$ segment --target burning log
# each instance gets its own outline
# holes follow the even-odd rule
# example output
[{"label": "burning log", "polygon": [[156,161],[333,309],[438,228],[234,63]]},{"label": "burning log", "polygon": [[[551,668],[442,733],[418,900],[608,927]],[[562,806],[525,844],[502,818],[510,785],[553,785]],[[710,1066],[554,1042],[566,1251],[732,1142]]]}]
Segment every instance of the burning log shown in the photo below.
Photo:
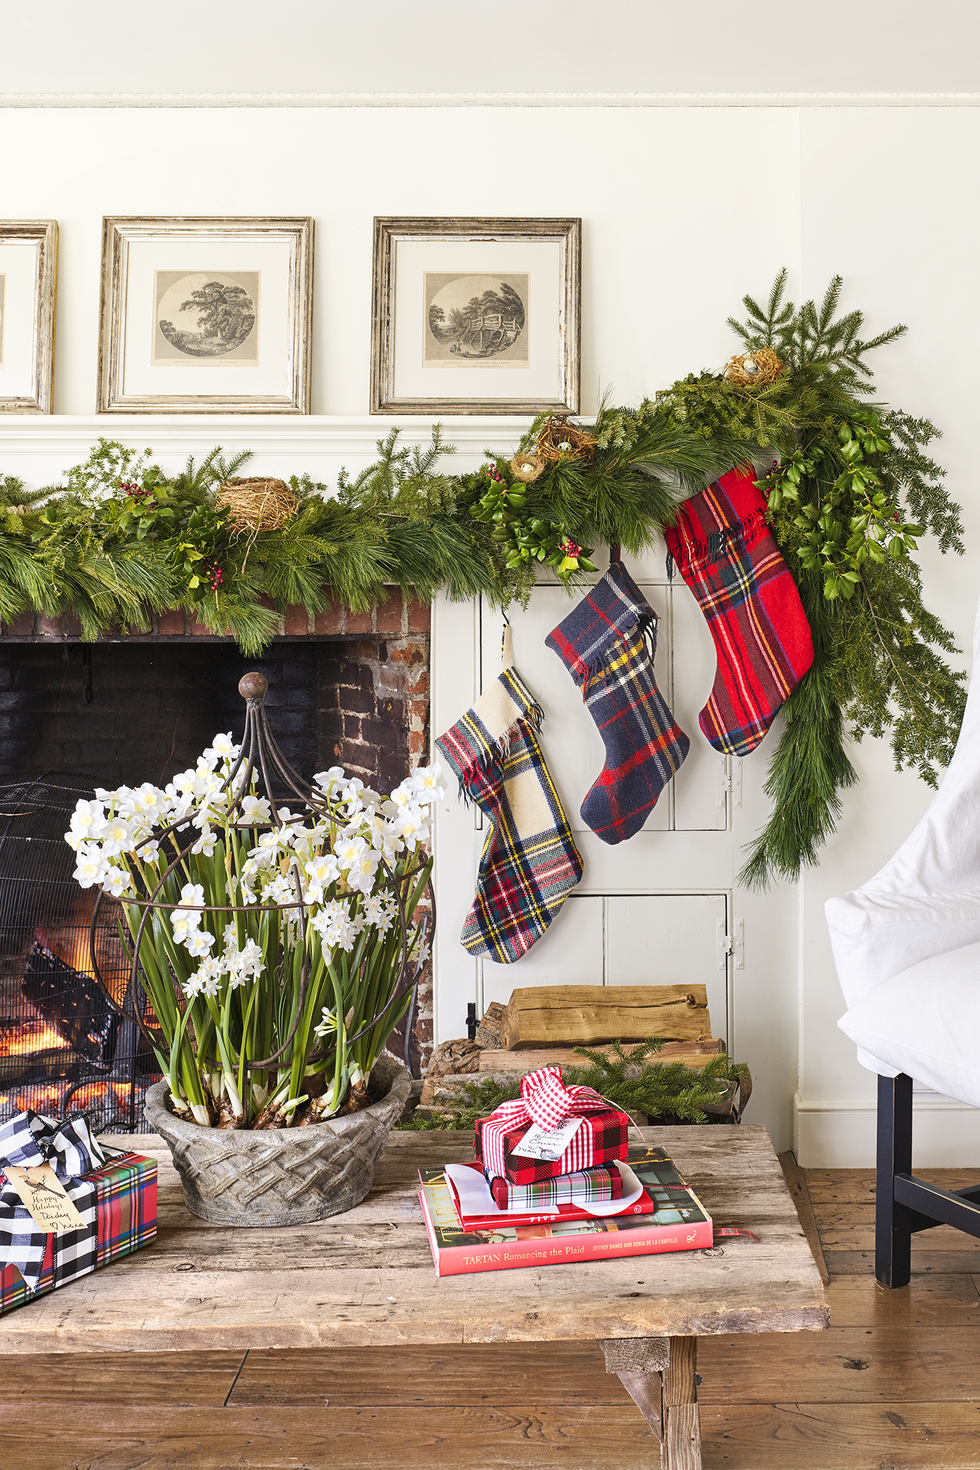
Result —
[{"label": "burning log", "polygon": [[37,940],[26,963],[23,984],[23,993],[48,1024],[78,1055],[95,1068],[108,1070],[112,1063],[113,1045],[119,1017],[112,1009],[104,992],[93,977],[73,968]]}]

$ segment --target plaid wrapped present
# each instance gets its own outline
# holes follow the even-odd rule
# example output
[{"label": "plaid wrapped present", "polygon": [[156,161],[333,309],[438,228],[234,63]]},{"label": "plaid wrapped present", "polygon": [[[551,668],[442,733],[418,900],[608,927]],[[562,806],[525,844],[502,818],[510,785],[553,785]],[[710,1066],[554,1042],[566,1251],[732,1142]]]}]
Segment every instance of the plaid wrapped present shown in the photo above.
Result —
[{"label": "plaid wrapped present", "polygon": [[537,1208],[571,1204],[583,1205],[604,1202],[623,1197],[623,1176],[617,1168],[600,1167],[524,1185],[514,1184],[504,1178],[486,1175],[494,1202],[501,1209],[519,1211],[531,1211]]},{"label": "plaid wrapped present", "polygon": [[[629,1116],[613,1107],[591,1088],[563,1085],[559,1067],[549,1065],[525,1076],[521,1083],[521,1099],[501,1104],[490,1116],[475,1121],[475,1151],[487,1174],[518,1184],[531,1184],[611,1163],[627,1156]],[[578,1129],[556,1157],[529,1157],[515,1152],[532,1127],[554,1132],[572,1120],[579,1120]]]},{"label": "plaid wrapped present", "polygon": [[[61,1124],[28,1111],[0,1126],[0,1315],[150,1242],[156,1235],[157,1187],[155,1159],[105,1149],[92,1137],[84,1118]],[[2,1172],[3,1163],[30,1167],[49,1162],[83,1221],[81,1228],[55,1233],[41,1231]]]}]

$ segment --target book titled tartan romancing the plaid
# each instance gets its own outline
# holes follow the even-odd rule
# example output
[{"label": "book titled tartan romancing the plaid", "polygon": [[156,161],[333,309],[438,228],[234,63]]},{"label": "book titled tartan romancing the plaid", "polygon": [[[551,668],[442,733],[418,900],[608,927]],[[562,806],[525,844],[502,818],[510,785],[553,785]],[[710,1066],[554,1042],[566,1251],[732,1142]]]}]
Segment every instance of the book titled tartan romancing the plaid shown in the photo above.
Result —
[{"label": "book titled tartan romancing the plaid", "polygon": [[102,1152],[109,1157],[102,1166],[82,1176],[95,1186],[97,1232],[93,1249],[84,1254],[77,1251],[75,1239],[81,1232],[73,1231],[61,1236],[47,1234],[36,1290],[32,1291],[15,1264],[5,1264],[0,1272],[0,1315],[50,1292],[69,1281],[89,1273],[150,1243],[157,1234],[157,1167],[155,1159],[130,1153],[116,1153],[102,1144]]},{"label": "book titled tartan romancing the plaid", "polygon": [[610,1259],[711,1248],[714,1242],[713,1222],[662,1147],[631,1150],[627,1162],[656,1207],[653,1214],[637,1215],[629,1212],[612,1216],[542,1221],[528,1225],[499,1223],[487,1229],[464,1229],[442,1170],[420,1170],[420,1202],[437,1276],[443,1276]]}]

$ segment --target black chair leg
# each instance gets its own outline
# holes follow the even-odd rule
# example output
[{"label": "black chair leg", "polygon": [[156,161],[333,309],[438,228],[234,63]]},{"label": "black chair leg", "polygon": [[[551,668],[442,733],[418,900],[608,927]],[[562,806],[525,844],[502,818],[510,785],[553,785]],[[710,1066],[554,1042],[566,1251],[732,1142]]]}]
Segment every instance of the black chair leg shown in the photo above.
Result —
[{"label": "black chair leg", "polygon": [[875,1264],[877,1282],[892,1289],[909,1283],[911,1269],[911,1210],[897,1202],[894,1195],[894,1175],[911,1173],[912,1141],[912,1079],[903,1073],[895,1077],[878,1076]]}]

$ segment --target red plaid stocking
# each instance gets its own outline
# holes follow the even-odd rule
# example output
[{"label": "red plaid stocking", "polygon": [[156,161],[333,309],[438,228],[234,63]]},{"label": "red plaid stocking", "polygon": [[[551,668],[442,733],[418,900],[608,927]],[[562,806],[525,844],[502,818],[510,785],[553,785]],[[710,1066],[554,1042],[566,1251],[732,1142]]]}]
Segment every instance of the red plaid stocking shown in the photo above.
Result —
[{"label": "red plaid stocking", "polygon": [[723,753],[742,756],[754,749],[765,735],[779,709],[813,663],[811,633],[796,588],[765,521],[765,501],[751,468],[731,471],[681,505],[676,523],[664,531],[669,553],[699,603],[715,643],[718,665],[711,694],[698,719],[708,743]]}]

